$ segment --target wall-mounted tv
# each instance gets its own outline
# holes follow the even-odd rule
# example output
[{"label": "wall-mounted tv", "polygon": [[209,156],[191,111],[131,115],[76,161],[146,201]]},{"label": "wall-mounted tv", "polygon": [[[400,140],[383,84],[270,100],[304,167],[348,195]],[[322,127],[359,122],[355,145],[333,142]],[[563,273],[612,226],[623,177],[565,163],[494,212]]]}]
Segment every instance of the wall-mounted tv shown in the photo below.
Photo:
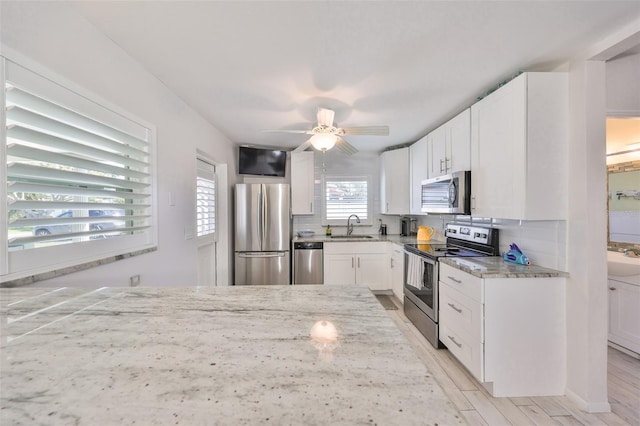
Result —
[{"label": "wall-mounted tv", "polygon": [[240,146],[239,149],[239,164],[238,173],[248,175],[270,176],[281,177],[285,177],[286,157],[286,151],[278,150],[253,148]]}]

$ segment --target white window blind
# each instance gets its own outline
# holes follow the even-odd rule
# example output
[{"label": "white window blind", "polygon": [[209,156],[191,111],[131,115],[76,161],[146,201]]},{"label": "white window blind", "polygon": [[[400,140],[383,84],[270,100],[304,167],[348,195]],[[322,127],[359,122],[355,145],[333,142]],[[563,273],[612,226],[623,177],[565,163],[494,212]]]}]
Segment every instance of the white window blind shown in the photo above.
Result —
[{"label": "white window blind", "polygon": [[366,177],[345,177],[327,176],[324,182],[325,206],[325,220],[329,222],[334,221],[346,221],[351,214],[357,214],[361,221],[367,221],[369,218],[369,179]]},{"label": "white window blind", "polygon": [[215,237],[216,227],[216,178],[214,166],[201,159],[197,159],[196,203],[197,201],[196,210],[197,216],[196,220],[198,237],[210,235]]},{"label": "white window blind", "polygon": [[151,209],[150,141],[151,130],[17,65],[6,60],[5,96],[8,251],[16,251],[43,248],[57,245],[123,237],[146,232],[150,226]]}]

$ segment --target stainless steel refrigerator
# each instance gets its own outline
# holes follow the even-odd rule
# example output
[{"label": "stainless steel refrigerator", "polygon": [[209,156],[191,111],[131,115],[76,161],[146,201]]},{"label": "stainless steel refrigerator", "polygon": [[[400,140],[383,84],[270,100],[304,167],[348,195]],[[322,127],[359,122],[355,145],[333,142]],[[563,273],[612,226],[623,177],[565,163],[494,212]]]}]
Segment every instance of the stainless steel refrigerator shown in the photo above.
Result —
[{"label": "stainless steel refrigerator", "polygon": [[235,190],[235,285],[283,285],[290,284],[290,188],[288,184],[237,184]]}]

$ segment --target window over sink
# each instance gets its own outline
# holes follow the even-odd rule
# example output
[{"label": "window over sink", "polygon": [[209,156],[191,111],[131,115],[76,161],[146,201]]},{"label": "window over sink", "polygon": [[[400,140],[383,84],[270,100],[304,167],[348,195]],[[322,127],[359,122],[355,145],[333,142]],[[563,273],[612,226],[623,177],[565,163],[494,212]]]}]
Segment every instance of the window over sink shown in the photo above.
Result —
[{"label": "window over sink", "polygon": [[324,201],[323,216],[323,225],[345,225],[347,220],[350,215],[355,214],[358,216],[362,224],[371,224],[370,204],[371,178],[368,176],[341,176],[329,175],[324,177],[323,186]]}]

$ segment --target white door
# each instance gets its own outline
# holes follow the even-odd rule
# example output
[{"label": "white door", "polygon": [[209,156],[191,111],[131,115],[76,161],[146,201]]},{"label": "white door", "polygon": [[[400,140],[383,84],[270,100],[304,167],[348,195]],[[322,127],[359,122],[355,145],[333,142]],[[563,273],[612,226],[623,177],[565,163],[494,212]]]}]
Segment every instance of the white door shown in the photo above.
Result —
[{"label": "white door", "polygon": [[216,286],[216,198],[217,188],[216,181],[215,166],[202,158],[197,158],[197,165],[196,194],[196,221],[198,252],[197,269],[197,281],[199,286]]}]

